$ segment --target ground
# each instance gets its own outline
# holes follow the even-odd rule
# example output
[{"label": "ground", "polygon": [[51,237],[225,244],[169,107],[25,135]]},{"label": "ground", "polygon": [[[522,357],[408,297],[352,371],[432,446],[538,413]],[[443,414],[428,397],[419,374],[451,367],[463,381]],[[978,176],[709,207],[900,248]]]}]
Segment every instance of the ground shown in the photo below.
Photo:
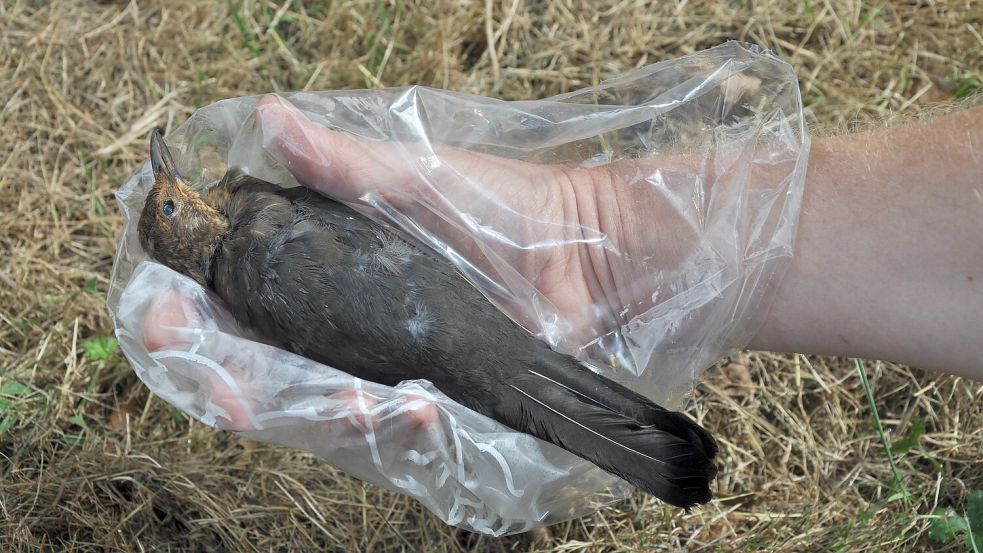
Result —
[{"label": "ground", "polygon": [[579,88],[640,66],[709,47],[731,38],[764,44],[795,64],[814,131],[837,132],[895,117],[920,116],[978,91],[983,73],[983,4],[979,0],[867,3],[854,0],[686,1],[652,3],[630,1],[336,2],[175,0],[150,6],[143,2],[2,0],[0,8],[0,483],[0,548],[4,551],[202,551],[488,551],[819,550],[884,551],[961,550],[965,533],[944,531],[934,514],[952,510],[951,524],[980,521],[983,483],[983,386],[883,361],[865,361],[866,391],[854,360],[748,352],[723,361],[706,373],[690,409],[723,445],[714,502],[686,514],[639,493],[618,505],[552,528],[552,536],[492,539],[447,527],[411,500],[345,476],[305,454],[255,443],[192,422],[146,391],[114,347],[104,297],[122,220],[111,194],[147,156],[146,137],[153,126],[173,127],[201,106],[226,97],[299,89],[354,88],[422,84],[510,99],[531,99]]}]

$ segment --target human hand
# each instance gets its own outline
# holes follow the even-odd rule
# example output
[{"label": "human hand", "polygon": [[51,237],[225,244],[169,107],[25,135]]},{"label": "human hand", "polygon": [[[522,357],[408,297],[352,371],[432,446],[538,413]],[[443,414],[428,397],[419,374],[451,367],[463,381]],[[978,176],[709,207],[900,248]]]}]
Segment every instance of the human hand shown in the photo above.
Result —
[{"label": "human hand", "polygon": [[495,280],[519,287],[529,282],[532,296],[515,298],[509,314],[536,330],[535,314],[523,311],[543,298],[554,315],[567,324],[570,337],[580,344],[616,329],[660,299],[653,275],[677,273],[698,243],[698,211],[691,204],[692,159],[679,157],[646,162],[614,163],[591,168],[575,165],[539,164],[422,142],[375,142],[318,125],[280,97],[270,95],[259,102],[255,113],[268,150],[304,185],[343,202],[367,203],[371,197],[381,198]]}]

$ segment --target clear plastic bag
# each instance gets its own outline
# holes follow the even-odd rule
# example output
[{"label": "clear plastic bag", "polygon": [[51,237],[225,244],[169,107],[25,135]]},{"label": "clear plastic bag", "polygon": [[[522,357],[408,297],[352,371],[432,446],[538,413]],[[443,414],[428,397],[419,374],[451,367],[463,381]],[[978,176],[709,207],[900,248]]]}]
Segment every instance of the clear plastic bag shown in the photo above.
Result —
[{"label": "clear plastic bag", "polygon": [[[396,195],[365,193],[353,205],[448,256],[466,277],[515,320],[559,350],[577,356],[606,375],[671,408],[679,408],[700,373],[730,349],[744,346],[763,321],[770,299],[791,257],[809,147],[795,71],[768,51],[732,41],[712,49],[646,67],[598,86],[538,101],[509,102],[419,87],[285,94],[281,96],[317,124],[380,144],[389,163],[410,168],[414,183]],[[367,481],[411,495],[449,524],[496,536],[572,518],[627,495],[630,485],[563,450],[509,429],[450,400],[424,380],[403,383],[395,388],[374,384],[263,343],[235,323],[219,300],[193,281],[147,258],[139,244],[135,225],[152,181],[148,162],[116,194],[127,221],[113,269],[108,301],[121,346],[142,381],[156,394],[203,423],[236,431],[245,437],[311,451],[338,468]],[[642,206],[655,206],[641,223],[640,236],[667,237],[632,251],[591,225],[545,219],[536,210],[498,195],[447,153],[449,148],[548,166],[608,169]],[[270,140],[284,130],[257,122],[257,97],[242,97],[204,106],[167,138],[185,178],[201,188],[214,183],[231,166],[286,187],[299,184]],[[603,301],[587,307],[594,318],[589,324],[576,323],[515,260],[531,251],[558,252],[565,248],[599,252],[619,275],[621,304]],[[184,345],[151,352],[142,338],[143,320],[154,300],[169,293],[187,298],[184,328],[173,329]],[[436,406],[437,422],[420,426],[402,414],[423,404]],[[449,245],[463,235],[474,242],[466,251]]]}]

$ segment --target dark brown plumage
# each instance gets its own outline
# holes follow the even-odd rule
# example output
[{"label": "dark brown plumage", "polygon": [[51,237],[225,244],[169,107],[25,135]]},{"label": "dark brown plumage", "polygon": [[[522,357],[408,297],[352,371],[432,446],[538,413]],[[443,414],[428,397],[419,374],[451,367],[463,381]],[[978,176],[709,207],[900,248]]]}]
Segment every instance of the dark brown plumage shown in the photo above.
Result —
[{"label": "dark brown plumage", "polygon": [[709,482],[715,474],[716,445],[708,433],[683,415],[666,410],[626,388],[596,374],[571,357],[552,350],[498,310],[444,259],[412,244],[349,207],[302,188],[283,189],[232,169],[202,198],[182,181],[162,139],[155,131],[150,144],[155,181],[138,223],[141,245],[155,259],[213,289],[241,323],[290,350],[371,381],[392,385],[407,379],[427,379],[449,397],[512,428],[557,444],[672,504],[687,507],[710,500]]}]

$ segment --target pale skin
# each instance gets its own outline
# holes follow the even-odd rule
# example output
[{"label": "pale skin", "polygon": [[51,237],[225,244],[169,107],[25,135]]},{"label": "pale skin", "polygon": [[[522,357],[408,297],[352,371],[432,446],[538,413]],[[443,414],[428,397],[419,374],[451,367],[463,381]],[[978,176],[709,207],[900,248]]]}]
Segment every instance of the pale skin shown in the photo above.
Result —
[{"label": "pale skin", "polygon": [[[883,130],[813,140],[793,259],[764,324],[748,346],[752,349],[887,360],[983,381],[983,107]],[[691,228],[656,197],[641,201],[626,178],[634,169],[620,165],[592,169],[534,164],[439,147],[436,154],[455,168],[455,173],[432,178],[440,194],[453,199],[460,176],[477,180],[516,210],[528,209],[559,222],[576,222],[603,231],[624,251],[652,256],[669,267],[695,239]],[[368,193],[380,194],[408,212],[433,233],[466,255],[470,246],[453,228],[414,210],[392,191],[413,191],[417,185],[416,169],[396,162],[390,144],[366,141],[316,125],[278,97],[267,97],[257,107],[257,117],[273,152],[304,185],[337,199],[354,201]],[[596,249],[570,247],[544,254],[522,249],[509,260],[585,336],[601,327],[589,305],[626,305],[644,290],[629,290],[630,275]],[[174,344],[169,328],[188,324],[181,296],[162,296],[148,312],[143,337],[151,350]],[[423,425],[437,419],[436,410],[425,406],[406,415]],[[571,226],[555,225],[557,236],[536,238],[565,238]],[[486,220],[502,210],[482,211],[476,213]],[[686,169],[678,160],[665,162]]]},{"label": "pale skin", "polygon": [[814,140],[794,257],[765,325],[748,346],[755,349],[880,359],[983,381],[983,106],[934,119],[873,132]]}]

